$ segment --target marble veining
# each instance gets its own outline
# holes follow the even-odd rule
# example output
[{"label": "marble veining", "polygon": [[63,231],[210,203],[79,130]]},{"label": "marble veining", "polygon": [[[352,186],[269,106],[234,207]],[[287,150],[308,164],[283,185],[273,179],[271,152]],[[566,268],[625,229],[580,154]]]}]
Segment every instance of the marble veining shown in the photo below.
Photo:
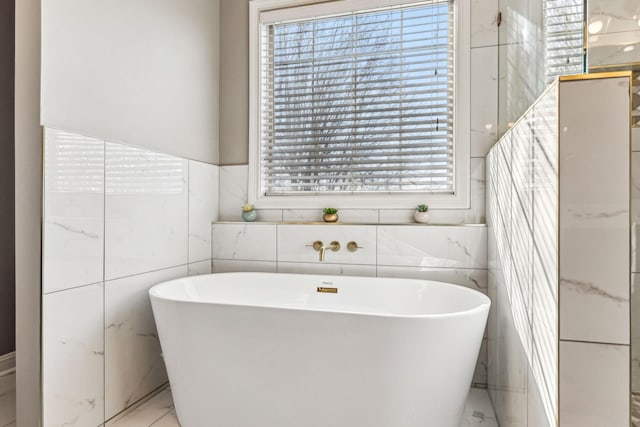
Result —
[{"label": "marble veining", "polygon": [[[43,299],[43,319],[42,344],[44,357],[42,362],[43,410],[44,425],[60,427],[73,424],[80,425],[98,425],[103,422],[104,392],[103,302],[103,284],[96,284],[45,295]],[[73,316],[69,316],[69,310],[73,306]]]},{"label": "marble veining", "polygon": [[465,268],[486,268],[486,228],[471,228],[441,227],[430,229],[422,233],[417,233],[410,227],[394,226],[396,227],[379,226],[377,239],[378,255],[377,263],[381,265],[408,265],[428,267]]},{"label": "marble veining", "polygon": [[62,228],[62,229],[71,233],[76,233],[91,239],[101,239],[101,235],[87,231],[81,228],[77,228],[73,226],[54,221],[49,221],[48,223],[55,226]]},{"label": "marble veining", "polygon": [[578,212],[573,209],[568,209],[568,213],[576,219],[581,220],[590,220],[607,219],[622,216],[626,217],[629,213],[628,209],[623,209],[607,212]]},{"label": "marble veining", "polygon": [[188,160],[113,143],[107,142],[105,167],[106,172],[105,225],[105,280],[109,280],[177,265],[188,264]]},{"label": "marble veining", "polygon": [[149,288],[162,281],[185,276],[187,272],[186,266],[183,266],[106,282],[105,299],[105,409],[107,418],[112,417],[167,381],[166,373],[161,353],[160,345],[148,295]]},{"label": "marble veining", "polygon": [[188,262],[192,263],[212,258],[211,245],[211,223],[218,219],[219,168],[218,166],[189,160],[189,182],[188,215],[189,224],[188,231],[189,242],[188,255]]},{"label": "marble veining", "polygon": [[245,224],[214,224],[212,228],[213,259],[228,259],[276,261],[276,225],[270,225],[254,224],[250,226]]},{"label": "marble veining", "polygon": [[52,129],[46,129],[44,149],[44,233],[46,237],[43,241],[43,287],[45,293],[62,290],[98,282],[102,280],[103,237],[104,219],[104,141]]},{"label": "marble veining", "polygon": [[560,283],[561,287],[568,287],[580,293],[594,296],[601,297],[611,300],[617,303],[627,303],[628,299],[624,297],[614,295],[598,287],[591,282],[576,280],[565,278],[560,278]]}]

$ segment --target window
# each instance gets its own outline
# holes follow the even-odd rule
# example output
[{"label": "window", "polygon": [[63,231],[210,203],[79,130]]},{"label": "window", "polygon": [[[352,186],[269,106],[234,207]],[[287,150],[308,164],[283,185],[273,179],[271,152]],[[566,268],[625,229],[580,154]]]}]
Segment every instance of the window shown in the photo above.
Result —
[{"label": "window", "polygon": [[544,5],[545,33],[545,75],[547,83],[551,83],[557,76],[565,75],[580,74],[584,72],[584,0],[545,0]]},{"label": "window", "polygon": [[[319,199],[351,201],[359,205],[364,198],[373,201],[382,196],[404,196],[403,200],[436,200],[451,204],[465,205],[464,162],[461,155],[468,157],[468,146],[456,140],[458,109],[455,102],[457,89],[456,24],[454,0],[433,0],[396,5],[381,1],[347,0],[301,6],[299,1],[292,1],[295,7],[282,7],[283,2],[263,2],[253,2],[252,15],[253,44],[250,182],[250,201],[264,207],[300,206],[297,201],[323,203]],[[266,3],[281,9],[260,8]]]}]

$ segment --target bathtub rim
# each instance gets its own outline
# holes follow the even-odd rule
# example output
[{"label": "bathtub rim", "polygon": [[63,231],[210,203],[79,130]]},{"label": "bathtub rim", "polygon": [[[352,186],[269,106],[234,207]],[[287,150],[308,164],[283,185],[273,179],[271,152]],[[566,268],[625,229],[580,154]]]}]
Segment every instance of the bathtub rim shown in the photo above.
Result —
[{"label": "bathtub rim", "polygon": [[372,317],[404,319],[442,319],[466,317],[490,311],[491,301],[489,297],[481,292],[464,286],[441,281],[406,278],[400,278],[370,277],[377,279],[399,280],[406,282],[432,283],[441,286],[449,286],[456,287],[458,291],[470,293],[479,299],[479,304],[469,309],[435,314],[408,314],[378,313],[359,311],[335,310],[324,308],[300,307],[281,305],[269,305],[245,304],[236,302],[188,300],[173,298],[163,295],[159,295],[159,289],[172,285],[178,282],[199,277],[228,275],[249,274],[273,276],[277,275],[296,276],[303,276],[352,278],[364,278],[362,276],[318,274],[257,272],[224,272],[220,273],[213,273],[195,276],[187,276],[157,283],[149,289],[148,293],[151,300],[156,299],[174,303],[245,308],[272,309],[281,310],[302,311]]}]

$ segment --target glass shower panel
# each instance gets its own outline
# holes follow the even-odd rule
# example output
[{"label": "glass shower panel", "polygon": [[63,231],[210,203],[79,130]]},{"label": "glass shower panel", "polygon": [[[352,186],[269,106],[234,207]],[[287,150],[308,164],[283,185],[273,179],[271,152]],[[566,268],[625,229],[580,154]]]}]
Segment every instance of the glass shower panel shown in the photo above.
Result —
[{"label": "glass shower panel", "polygon": [[607,67],[616,67],[640,63],[640,2],[636,0],[589,0],[588,6],[587,33],[587,42],[588,48],[587,57],[590,70]]},{"label": "glass shower panel", "polygon": [[584,69],[584,0],[499,0],[499,8],[501,15],[499,34],[499,136],[503,135],[528,109],[557,75],[580,74]]}]

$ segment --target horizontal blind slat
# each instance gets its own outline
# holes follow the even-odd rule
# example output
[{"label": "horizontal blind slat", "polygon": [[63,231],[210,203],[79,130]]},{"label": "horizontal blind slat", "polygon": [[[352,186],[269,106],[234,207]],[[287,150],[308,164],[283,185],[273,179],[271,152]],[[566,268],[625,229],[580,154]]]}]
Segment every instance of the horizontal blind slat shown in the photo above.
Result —
[{"label": "horizontal blind slat", "polygon": [[392,20],[386,11],[359,12],[347,17],[318,18],[295,22],[267,24],[263,31],[261,91],[262,180],[265,194],[290,194],[316,190],[341,192],[365,186],[367,191],[388,191],[400,187],[424,191],[451,192],[453,187],[453,14],[450,0],[431,4],[394,9]]}]

